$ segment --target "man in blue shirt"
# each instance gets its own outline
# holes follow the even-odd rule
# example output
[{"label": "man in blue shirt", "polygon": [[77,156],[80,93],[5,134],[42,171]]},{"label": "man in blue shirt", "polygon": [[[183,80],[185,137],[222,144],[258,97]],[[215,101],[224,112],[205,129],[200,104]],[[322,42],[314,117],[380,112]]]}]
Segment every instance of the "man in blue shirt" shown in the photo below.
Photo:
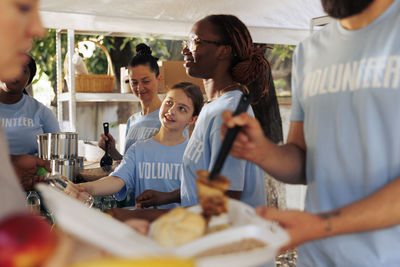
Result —
[{"label": "man in blue shirt", "polygon": [[294,211],[279,211],[275,209],[259,208],[259,214],[265,218],[275,220],[285,227],[291,236],[291,241],[287,248],[302,244],[298,250],[298,266],[399,266],[400,256],[397,250],[400,245],[400,178],[400,120],[396,117],[400,112],[400,29],[400,0],[374,0],[362,1],[322,0],[326,12],[337,19],[301,43],[296,49],[293,59],[292,85],[293,89],[292,121],[286,145],[277,146],[265,138],[256,121],[244,114],[232,119],[230,112],[225,113],[225,123],[229,128],[238,125],[244,126],[232,151],[233,155],[255,162],[274,177],[288,183],[303,183],[308,185],[305,207],[306,212]]}]

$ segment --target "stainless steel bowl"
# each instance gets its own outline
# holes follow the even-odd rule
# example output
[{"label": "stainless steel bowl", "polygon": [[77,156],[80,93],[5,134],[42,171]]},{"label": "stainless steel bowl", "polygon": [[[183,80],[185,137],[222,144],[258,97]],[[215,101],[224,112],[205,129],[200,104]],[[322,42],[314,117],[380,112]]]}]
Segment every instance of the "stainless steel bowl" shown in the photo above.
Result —
[{"label": "stainless steel bowl", "polygon": [[76,159],[78,156],[78,134],[71,132],[60,132],[58,133],[53,133],[41,134],[37,135],[38,149],[38,156],[43,159],[49,160],[54,159]]},{"label": "stainless steel bowl", "polygon": [[59,173],[70,181],[75,182],[76,174],[77,174],[75,166],[75,160],[73,159],[52,159],[51,162],[52,174]]}]

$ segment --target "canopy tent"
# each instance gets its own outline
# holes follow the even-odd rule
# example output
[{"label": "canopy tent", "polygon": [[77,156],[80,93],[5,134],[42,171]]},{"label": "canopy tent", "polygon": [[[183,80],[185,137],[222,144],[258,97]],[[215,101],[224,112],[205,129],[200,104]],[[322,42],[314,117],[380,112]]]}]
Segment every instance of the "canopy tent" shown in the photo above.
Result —
[{"label": "canopy tent", "polygon": [[46,28],[69,29],[85,32],[97,32],[109,35],[152,37],[162,39],[183,39],[187,37],[193,23],[206,15],[223,13],[236,15],[249,27],[254,41],[259,43],[296,44],[310,34],[310,19],[325,15],[323,11],[319,0],[178,0],[71,0],[40,0],[40,7],[43,23]]},{"label": "canopy tent", "polygon": [[[78,33],[111,35],[117,36],[152,37],[159,39],[186,39],[194,22],[209,14],[232,14],[238,16],[250,29],[254,42],[260,43],[283,44],[297,44],[310,34],[310,25],[311,19],[325,15],[321,6],[320,0],[168,0],[41,0],[39,6],[43,23],[46,28],[67,29],[67,46],[69,53],[68,62],[72,62],[72,57],[75,45],[74,35]],[[85,97],[75,91],[75,75],[68,75],[68,83],[72,86],[67,93],[62,93],[63,76],[61,72],[62,68],[61,49],[61,32],[57,31],[56,37],[57,63],[57,78],[58,106],[62,107],[61,102],[67,101],[69,108],[70,131],[76,131],[76,102],[90,100],[99,101],[98,94],[91,94]],[[63,120],[62,108],[58,108],[58,115],[59,122]],[[74,64],[68,64],[68,70],[70,74],[74,73]],[[102,96],[102,100],[108,100],[115,96]]]}]

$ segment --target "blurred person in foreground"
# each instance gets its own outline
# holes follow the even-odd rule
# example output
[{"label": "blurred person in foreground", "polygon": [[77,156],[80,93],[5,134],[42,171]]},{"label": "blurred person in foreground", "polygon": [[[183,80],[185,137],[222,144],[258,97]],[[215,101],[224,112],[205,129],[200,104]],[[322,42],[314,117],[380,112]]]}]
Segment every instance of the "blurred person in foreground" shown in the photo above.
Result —
[{"label": "blurred person in foreground", "polygon": [[400,261],[398,250],[400,243],[400,147],[400,121],[397,117],[400,112],[400,28],[400,0],[367,0],[361,1],[321,0],[326,13],[337,19],[298,45],[294,54],[292,78],[293,99],[290,131],[285,145],[279,146],[265,138],[257,121],[244,113],[233,118],[230,111],[223,113],[224,121],[223,133],[229,127],[240,125],[242,129],[232,149],[232,155],[256,163],[273,176],[286,183],[308,185],[306,198],[305,211],[280,211],[276,209],[263,207],[258,208],[258,214],[264,218],[276,221],[286,229],[291,237],[291,242],[284,249],[299,245],[297,266],[398,266]]},{"label": "blurred person in foreground", "polygon": [[[31,48],[33,39],[44,35],[44,30],[40,21],[38,10],[38,0],[29,1],[9,0],[1,0],[0,5],[0,80],[10,80],[15,79],[22,73],[24,65],[27,64],[29,59],[26,53]],[[38,178],[35,174],[37,170],[38,166],[45,166],[45,162],[32,156],[24,155],[10,157],[5,132],[0,127],[0,170],[0,201],[1,205],[0,212],[0,219],[12,213],[26,210],[25,201],[25,196],[22,187],[18,182],[18,178],[23,178],[27,187],[31,186]]]}]

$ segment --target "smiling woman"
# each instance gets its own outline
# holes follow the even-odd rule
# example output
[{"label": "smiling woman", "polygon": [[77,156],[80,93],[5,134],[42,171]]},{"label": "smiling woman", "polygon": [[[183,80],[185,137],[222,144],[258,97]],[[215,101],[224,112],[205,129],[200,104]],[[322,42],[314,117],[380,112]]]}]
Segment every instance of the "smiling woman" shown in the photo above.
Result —
[{"label": "smiling woman", "polygon": [[[140,100],[142,110],[139,112],[134,114],[128,119],[127,124],[125,142],[126,140],[125,147],[123,154],[125,154],[132,145],[139,141],[147,139],[157,134],[161,126],[161,123],[159,119],[159,110],[161,105],[161,101],[158,97],[158,88],[161,78],[158,63],[157,64],[158,58],[153,56],[150,47],[143,43],[136,46],[136,50],[137,54],[129,61],[129,75],[130,87],[132,91]],[[105,140],[109,139],[109,150],[110,154],[114,160],[119,160],[123,159],[122,154],[116,149],[114,137],[110,134],[106,137],[103,133],[98,145],[104,150],[105,148]],[[123,205],[132,205],[135,201],[130,197],[134,194],[127,194],[127,199]]]},{"label": "smiling woman", "polygon": [[[137,54],[130,60],[129,67],[129,78],[131,90],[140,100],[142,111],[132,115],[127,121],[126,140],[124,154],[136,141],[146,139],[156,134],[160,128],[161,124],[158,117],[159,109],[161,105],[161,101],[158,97],[158,86],[161,79],[159,68],[157,62],[158,58],[151,56],[152,51],[146,44],[142,43],[137,46],[136,49]],[[111,134],[110,133],[107,137],[104,134],[98,144],[104,151],[105,147],[105,140],[109,139],[109,151],[114,160],[121,160],[123,157],[119,151],[118,152],[115,146],[115,141]]]},{"label": "smiling woman", "polygon": [[[197,123],[185,152],[183,160],[183,172],[180,195],[182,206],[188,206],[198,204],[196,180],[198,170],[210,170],[215,161],[218,150],[221,145],[220,134],[220,127],[222,123],[221,115],[223,111],[236,107],[243,92],[251,94],[256,102],[268,95],[269,83],[271,79],[269,73],[269,64],[264,56],[264,49],[255,46],[245,24],[233,15],[210,15],[196,22],[193,26],[189,35],[189,40],[184,46],[182,52],[185,62],[184,66],[188,75],[203,79],[205,89],[209,102],[203,109],[199,116]],[[254,164],[228,156],[221,174],[228,177],[231,183],[227,193],[230,197],[238,199],[252,206],[266,204],[265,186],[263,172]],[[249,108],[248,113],[254,117],[253,109]],[[271,124],[267,123],[268,129]]]}]

